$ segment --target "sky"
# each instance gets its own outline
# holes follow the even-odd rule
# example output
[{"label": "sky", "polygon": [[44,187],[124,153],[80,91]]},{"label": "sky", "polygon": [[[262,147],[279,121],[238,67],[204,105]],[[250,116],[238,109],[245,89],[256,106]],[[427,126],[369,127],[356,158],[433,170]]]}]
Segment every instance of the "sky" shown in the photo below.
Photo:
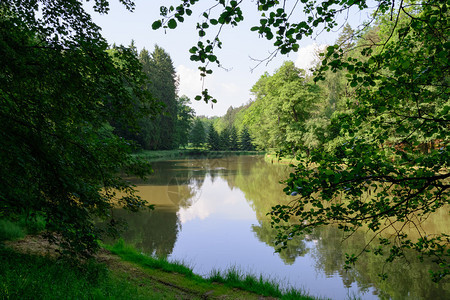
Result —
[{"label": "sky", "polygon": [[[102,34],[110,44],[130,45],[133,39],[138,50],[145,48],[151,52],[156,44],[164,49],[171,57],[179,78],[179,89],[178,94],[188,96],[197,115],[214,116],[223,116],[230,106],[237,107],[252,100],[251,88],[265,72],[272,74],[287,60],[294,61],[296,66],[305,69],[311,67],[315,58],[315,49],[334,43],[338,36],[339,31],[321,33],[313,39],[305,39],[300,42],[299,52],[288,55],[278,55],[268,63],[263,63],[258,66],[254,59],[265,59],[273,49],[272,42],[258,36],[257,32],[251,32],[250,28],[260,22],[256,13],[256,0],[245,0],[242,7],[244,15],[244,21],[234,28],[228,27],[221,32],[221,39],[223,46],[216,54],[223,68],[212,65],[213,74],[206,77],[205,83],[201,81],[198,69],[199,64],[189,61],[190,54],[188,50],[198,42],[199,38],[195,29],[196,23],[202,21],[202,13],[212,1],[202,1],[193,8],[193,14],[189,17],[174,30],[152,30],[151,25],[155,20],[160,19],[159,10],[160,6],[176,5],[181,1],[173,0],[136,0],[136,7],[134,12],[129,12],[117,1],[111,1],[109,14],[101,15],[93,11],[91,2],[87,2],[86,7],[96,24],[102,28]],[[362,23],[366,17],[364,13],[357,12],[348,14],[347,21],[353,28]],[[208,89],[210,93],[218,102],[214,104],[194,100],[195,96],[201,94],[202,87]],[[206,38],[213,38],[216,33],[215,29],[207,34]]]}]

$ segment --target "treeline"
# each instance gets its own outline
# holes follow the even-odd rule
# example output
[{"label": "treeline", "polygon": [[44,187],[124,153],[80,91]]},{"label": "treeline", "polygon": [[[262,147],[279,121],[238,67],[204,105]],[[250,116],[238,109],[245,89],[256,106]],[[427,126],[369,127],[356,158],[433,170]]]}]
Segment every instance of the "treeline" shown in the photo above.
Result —
[{"label": "treeline", "polygon": [[236,150],[247,151],[251,151],[255,149],[252,139],[247,128],[243,127],[240,131],[233,125],[223,128],[220,132],[216,129],[217,125],[224,117],[220,118],[216,117],[211,118],[203,117],[198,117],[194,121],[190,136],[191,145],[195,148],[206,148],[214,151],[221,150],[238,151]]},{"label": "treeline", "polygon": [[[349,72],[344,70],[326,71],[325,80],[314,82],[314,77],[311,73],[299,68],[291,61],[286,61],[272,74],[266,73],[251,87],[254,98],[251,102],[236,108],[230,107],[224,116],[210,121],[214,125],[208,129],[210,133],[212,128],[227,137],[234,128],[249,135],[252,146],[259,150],[268,150],[283,151],[293,153],[301,149],[306,152],[323,147],[332,147],[342,141],[339,133],[341,129],[336,121],[351,112],[351,108],[355,103],[355,87],[348,84]],[[358,45],[365,44],[369,41],[375,43],[380,40],[380,27],[367,28],[356,40],[354,30],[347,24],[343,29],[336,43],[347,56],[358,55],[351,50]],[[323,56],[318,48],[317,53],[318,58]],[[208,134],[208,141],[215,139]],[[323,64],[319,58],[317,67]]]},{"label": "treeline", "polygon": [[[192,122],[195,116],[195,112],[189,105],[190,99],[185,96],[180,96],[177,94],[178,84],[177,75],[170,56],[165,50],[156,45],[152,53],[144,48],[139,53],[132,43],[130,47],[141,64],[143,72],[147,77],[147,82],[143,88],[150,92],[155,101],[160,103],[159,108],[141,117],[138,122],[138,126],[132,127],[125,123],[112,120],[111,124],[114,128],[114,133],[124,138],[135,142],[138,149],[153,150],[161,150],[176,149],[187,145]],[[110,52],[114,53],[117,49],[114,44]],[[144,104],[140,103],[135,107],[137,109]]]},{"label": "treeline", "polygon": [[[189,147],[213,150],[248,151],[256,150],[254,144],[247,127],[243,126],[240,111],[244,112],[245,105],[235,109],[231,107],[223,117],[195,117],[195,111],[189,106],[190,100],[187,96],[181,96],[177,95],[178,85],[178,79],[170,55],[163,49],[156,45],[152,53],[144,48],[138,52],[132,41],[130,48],[141,65],[142,70],[147,78],[147,82],[144,86],[144,90],[148,91],[153,96],[152,110],[140,117],[137,125],[129,126],[127,122],[119,121],[112,119],[110,123],[114,133],[130,141],[135,141],[135,150],[165,150]],[[121,49],[113,45],[109,51],[110,55],[114,56]],[[136,111],[141,110],[145,103],[137,103],[136,104]]]}]

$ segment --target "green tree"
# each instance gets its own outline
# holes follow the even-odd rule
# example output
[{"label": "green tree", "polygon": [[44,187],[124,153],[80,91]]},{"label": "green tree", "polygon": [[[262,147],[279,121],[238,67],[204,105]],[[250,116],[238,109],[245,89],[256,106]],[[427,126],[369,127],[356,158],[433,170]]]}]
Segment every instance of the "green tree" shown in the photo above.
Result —
[{"label": "green tree", "polygon": [[221,150],[221,144],[220,137],[213,124],[211,124],[208,130],[208,135],[207,139],[208,147],[210,150],[215,150],[213,151]]},{"label": "green tree", "polygon": [[[45,218],[48,236],[72,253],[88,255],[98,248],[98,230],[93,219],[110,217],[109,212],[114,202],[133,210],[143,207],[147,204],[135,194],[131,185],[119,177],[120,172],[143,176],[151,171],[149,165],[139,162],[129,154],[131,149],[127,141],[114,135],[107,121],[114,119],[131,126],[136,126],[136,118],[153,111],[154,103],[146,90],[140,88],[147,82],[135,54],[129,49],[121,47],[112,53],[107,53],[107,44],[100,34],[99,29],[84,10],[81,1],[34,1],[30,2],[8,0],[0,2],[0,118],[1,128],[0,151],[0,218],[11,218],[24,213],[31,218],[39,215]],[[105,13],[109,6],[103,1],[95,1],[97,13]],[[132,2],[123,1],[128,9],[133,10]],[[118,190],[123,196],[116,196]]]},{"label": "green tree", "polygon": [[229,150],[233,150],[234,151],[239,150],[239,139],[237,131],[235,127],[233,126],[232,126],[230,131],[229,144]]},{"label": "green tree", "polygon": [[[338,224],[341,229],[350,233],[363,226],[374,232],[377,238],[384,247],[365,247],[376,255],[385,255],[385,261],[389,262],[404,255],[406,249],[414,249],[422,256],[434,257],[441,269],[431,271],[433,281],[439,281],[450,272],[447,249],[449,240],[446,232],[435,236],[427,236],[417,224],[429,214],[449,203],[448,164],[448,111],[449,107],[448,86],[449,73],[448,64],[448,19],[440,6],[423,5],[415,11],[406,6],[395,12],[398,16],[395,21],[383,15],[378,18],[380,45],[372,44],[363,48],[359,54],[361,58],[350,57],[344,59],[344,50],[332,46],[328,48],[321,71],[325,71],[329,66],[332,70],[345,69],[350,72],[349,83],[355,90],[355,97],[348,105],[348,110],[338,115],[335,120],[343,140],[328,151],[317,151],[309,158],[301,158],[302,162],[287,182],[286,193],[298,192],[301,196],[292,207],[278,206],[271,212],[275,223],[294,214],[301,215],[302,225],[279,227],[288,236],[307,231],[312,227],[329,224]],[[396,230],[395,239],[387,239],[383,232],[389,228],[403,228],[414,225],[422,237],[414,238],[402,230]],[[349,267],[357,260],[359,253],[348,254],[346,263]],[[339,200],[342,194],[346,199],[343,203]],[[280,243],[287,242],[280,234]],[[311,167],[316,164],[317,174]],[[319,71],[317,79],[322,76]]]},{"label": "green tree", "polygon": [[255,150],[254,145],[253,147],[252,139],[248,130],[247,127],[244,127],[241,132],[239,138],[239,148],[240,150],[249,151]]},{"label": "green tree", "polygon": [[150,54],[147,50],[143,49],[139,54],[139,58],[143,66],[144,73],[148,75],[149,81],[146,87],[151,93],[155,99],[163,103],[164,107],[162,113],[157,116],[150,115],[141,121],[143,145],[145,149],[172,149],[177,147],[177,134],[176,130],[177,118],[177,110],[178,106],[176,93],[177,85],[176,72],[169,54],[159,46],[155,45],[154,51]]},{"label": "green tree", "polygon": [[202,121],[198,118],[196,118],[193,124],[192,131],[191,129],[190,136],[190,141],[196,149],[202,146],[206,141],[206,132]]},{"label": "green tree", "polygon": [[219,149],[222,150],[230,150],[230,131],[227,129],[229,128],[226,128],[222,130],[219,135]]},{"label": "green tree", "polygon": [[294,66],[293,62],[287,61],[271,76],[267,74],[262,76],[252,89],[256,99],[250,108],[246,113],[246,121],[258,147],[263,149],[272,148],[292,147],[297,148],[305,144],[306,121],[313,116],[317,108],[317,104],[321,99],[320,91],[317,85],[309,83],[305,77],[304,71]]},{"label": "green tree", "polygon": [[189,140],[189,136],[193,121],[195,117],[195,111],[189,106],[190,100],[187,96],[177,97],[177,112],[176,133],[176,142],[177,146],[181,146],[184,147],[188,144]]}]

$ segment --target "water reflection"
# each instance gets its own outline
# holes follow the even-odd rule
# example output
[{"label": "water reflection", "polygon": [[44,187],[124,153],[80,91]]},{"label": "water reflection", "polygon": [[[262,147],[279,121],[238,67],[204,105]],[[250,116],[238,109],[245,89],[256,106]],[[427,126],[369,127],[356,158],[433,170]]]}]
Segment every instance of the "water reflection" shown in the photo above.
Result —
[{"label": "water reflection", "polygon": [[126,233],[123,237],[127,244],[130,244],[150,255],[155,255],[159,257],[165,257],[172,253],[181,226],[177,214],[175,210],[157,209],[159,210],[133,213],[127,211],[115,209],[113,213],[115,218],[127,220],[127,228]]},{"label": "water reflection", "polygon": [[[317,269],[322,271],[328,276],[339,274],[345,286],[349,287],[356,284],[361,292],[369,291],[371,287],[375,287],[374,292],[382,299],[450,299],[450,286],[449,282],[443,282],[438,285],[431,282],[428,271],[434,264],[431,263],[425,264],[418,263],[414,252],[405,253],[406,256],[404,260],[397,261],[391,264],[385,264],[383,257],[365,254],[352,269],[346,272],[342,268],[344,261],[345,253],[355,253],[361,251],[369,240],[369,236],[362,231],[357,232],[343,242],[343,233],[334,227],[328,226],[317,229],[314,233],[317,237],[317,242],[316,247],[312,250],[312,254],[315,260]],[[390,275],[387,280],[383,281],[377,277],[382,272],[386,272]]]},{"label": "water reflection", "polygon": [[[270,225],[270,219],[266,214],[274,205],[291,201],[292,197],[284,195],[278,182],[289,174],[289,166],[267,164],[261,157],[227,157],[219,159],[191,159],[153,163],[154,174],[145,182],[135,181],[143,198],[156,205],[156,211],[131,214],[116,210],[114,215],[127,219],[129,227],[124,236],[125,241],[148,253],[183,260],[191,264],[197,273],[205,274],[214,269],[223,269],[237,265],[248,271],[275,277],[298,288],[306,288],[314,295],[329,297],[333,299],[343,299],[356,295],[364,299],[450,299],[450,287],[448,282],[436,285],[429,280],[427,266],[406,261],[384,266],[383,258],[370,255],[363,257],[354,268],[348,271],[343,271],[345,253],[353,253],[361,250],[370,237],[361,230],[342,243],[343,233],[332,227],[319,228],[309,235],[295,238],[284,252],[274,254],[276,232]],[[444,210],[441,215],[424,225],[429,232],[446,232],[449,224],[448,216]],[[389,280],[380,282],[378,275],[383,267],[389,274]]]}]

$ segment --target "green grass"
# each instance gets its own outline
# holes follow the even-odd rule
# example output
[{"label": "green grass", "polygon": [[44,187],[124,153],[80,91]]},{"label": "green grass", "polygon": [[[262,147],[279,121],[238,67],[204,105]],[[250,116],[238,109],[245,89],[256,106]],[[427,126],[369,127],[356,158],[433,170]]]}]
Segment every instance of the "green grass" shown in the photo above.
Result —
[{"label": "green grass", "polygon": [[18,253],[10,249],[0,247],[0,299],[151,299],[151,295],[146,294],[138,291],[136,287],[124,280],[113,277],[103,265],[90,261],[84,263],[76,266],[69,261],[57,260],[47,257]]},{"label": "green grass", "polygon": [[137,157],[149,160],[156,160],[177,158],[194,157],[199,157],[216,158],[229,155],[259,155],[264,154],[264,152],[258,151],[212,151],[204,149],[179,149],[177,150],[143,150],[133,155],[137,156]]},{"label": "green grass", "polygon": [[103,245],[103,247],[107,249],[113,253],[119,256],[124,260],[135,263],[141,266],[150,268],[163,270],[169,272],[174,272],[185,275],[185,276],[190,278],[201,279],[200,275],[195,275],[192,270],[192,269],[186,266],[181,262],[174,261],[170,262],[165,258],[158,258],[150,256],[145,255],[140,253],[134,248],[132,246],[126,245],[121,238],[118,242],[111,246]]},{"label": "green grass", "polygon": [[14,240],[22,238],[26,235],[26,230],[19,224],[15,222],[13,222],[9,220],[1,219],[0,222],[0,241],[10,240]]},{"label": "green grass", "polygon": [[288,155],[281,157],[279,157],[275,154],[277,153],[266,153],[265,157],[264,158],[266,162],[280,164],[298,164],[298,162],[295,157],[296,156]]},{"label": "green grass", "polygon": [[278,282],[274,280],[268,280],[260,276],[251,275],[244,272],[235,267],[232,267],[224,272],[213,270],[207,279],[210,282],[217,282],[222,283],[228,286],[238,288],[256,293],[265,296],[276,297],[282,299],[313,299],[307,293],[293,289],[283,290]]},{"label": "green grass", "polygon": [[14,240],[22,238],[28,234],[35,234],[43,230],[45,226],[45,222],[43,218],[39,216],[35,218],[28,218],[25,216],[18,216],[14,220],[4,219],[0,219],[0,241],[10,240]]},{"label": "green grass", "polygon": [[[127,261],[149,272],[150,278],[143,277],[134,271],[109,270],[103,265],[92,259],[82,263],[66,259],[58,259],[37,255],[19,253],[0,244],[0,299],[181,299],[186,296],[195,299],[200,299],[204,293],[214,292],[212,296],[229,295],[226,297],[245,299],[257,299],[260,295],[274,297],[282,299],[315,299],[298,290],[282,290],[277,282],[241,272],[236,267],[224,272],[214,271],[205,278],[193,273],[192,269],[181,262],[170,262],[165,258],[157,258],[144,255],[131,246],[125,244],[122,239],[112,246],[102,246],[120,257],[122,261]],[[30,223],[21,219],[16,223],[0,219],[0,236],[3,241],[21,238],[29,231],[33,231],[41,228],[40,222]],[[172,288],[170,284],[158,283],[158,278],[167,281],[191,291],[185,295],[177,288]],[[24,229],[27,225],[30,229]]]},{"label": "green grass", "polygon": [[265,279],[261,276],[258,277],[250,274],[246,274],[236,268],[231,268],[225,272],[215,271],[205,278],[198,275],[194,274],[191,268],[184,266],[182,262],[170,262],[164,258],[158,258],[144,255],[131,246],[126,245],[122,240],[120,240],[112,246],[104,245],[104,247],[122,258],[123,260],[135,263],[143,267],[159,269],[168,272],[175,272],[183,275],[199,283],[221,283],[228,287],[237,288],[246,291],[252,292],[260,295],[274,297],[282,299],[315,299],[309,296],[305,292],[292,289],[286,290],[280,289],[280,284],[273,280],[269,280]]},{"label": "green grass", "polygon": [[[151,295],[141,292],[133,285],[109,272],[104,265],[91,261],[80,264],[75,264],[71,261],[62,259],[58,260],[44,256],[19,253],[0,244],[0,299],[152,299]],[[0,219],[0,241],[10,241],[22,238],[28,233],[36,233],[44,229],[44,222],[42,218],[31,220],[21,217],[14,221]]]}]

